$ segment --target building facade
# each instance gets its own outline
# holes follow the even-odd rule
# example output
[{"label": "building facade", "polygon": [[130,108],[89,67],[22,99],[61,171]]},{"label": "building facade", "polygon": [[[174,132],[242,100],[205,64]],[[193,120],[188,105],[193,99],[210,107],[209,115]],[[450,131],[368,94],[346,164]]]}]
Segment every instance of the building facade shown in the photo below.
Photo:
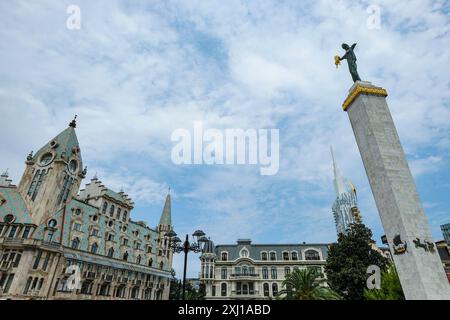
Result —
[{"label": "building facade", "polygon": [[201,271],[199,276],[201,283],[205,285],[206,293],[206,299],[274,299],[283,288],[282,283],[286,276],[295,269],[310,268],[315,268],[325,277],[324,270],[329,244],[252,244],[250,239],[239,239],[235,245],[215,245],[211,240],[205,244],[203,252],[200,258],[201,262]]},{"label": "building facade", "polygon": [[172,254],[164,235],[172,228],[170,195],[168,193],[159,224],[151,229],[145,222],[132,220],[131,215],[134,205],[129,196],[122,191],[117,193],[107,187],[95,176],[84,189],[78,190],[87,170],[83,167],[80,149],[75,131],[76,124],[74,119],[67,128],[41,148],[36,154],[30,153],[26,160],[26,167],[20,182],[16,187],[5,172],[0,178],[0,299],[168,299],[172,264]]},{"label": "building facade", "polygon": [[332,206],[332,212],[335,220],[336,230],[338,235],[341,233],[346,234],[350,224],[354,223],[361,222],[361,219],[357,205],[357,199],[356,188],[351,183],[347,183],[336,164],[333,152],[333,149],[331,149],[333,163],[334,183],[334,187],[336,194],[336,198]]}]

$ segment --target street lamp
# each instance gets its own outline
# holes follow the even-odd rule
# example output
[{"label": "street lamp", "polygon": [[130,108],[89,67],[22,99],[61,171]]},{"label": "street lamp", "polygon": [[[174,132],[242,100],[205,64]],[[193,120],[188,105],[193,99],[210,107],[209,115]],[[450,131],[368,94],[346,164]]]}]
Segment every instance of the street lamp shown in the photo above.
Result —
[{"label": "street lamp", "polygon": [[164,236],[169,239],[169,246],[174,253],[179,253],[184,252],[185,256],[184,257],[183,284],[182,289],[182,299],[185,300],[186,278],[187,262],[187,258],[189,251],[193,252],[198,253],[202,251],[201,245],[209,240],[206,237],[204,232],[200,230],[196,230],[192,235],[194,238],[194,242],[190,243],[188,234],[186,234],[185,242],[183,244],[182,241],[173,230],[171,230]]}]

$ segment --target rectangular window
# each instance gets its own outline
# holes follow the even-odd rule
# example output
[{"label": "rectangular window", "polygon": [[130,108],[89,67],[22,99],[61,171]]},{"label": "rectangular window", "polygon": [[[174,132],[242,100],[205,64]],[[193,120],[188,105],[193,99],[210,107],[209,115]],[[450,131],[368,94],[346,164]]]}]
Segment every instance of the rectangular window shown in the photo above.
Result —
[{"label": "rectangular window", "polygon": [[42,255],[42,251],[38,251],[38,252],[35,259],[32,269],[34,270],[38,268],[40,260]]},{"label": "rectangular window", "polygon": [[212,287],[212,295],[213,297],[216,296],[216,287],[214,284]]},{"label": "rectangular window", "polygon": [[290,267],[286,267],[285,270],[285,277],[289,275],[290,273]]},{"label": "rectangular window", "polygon": [[43,271],[46,271],[47,269],[50,257],[50,252],[47,252],[46,255],[42,268]]},{"label": "rectangular window", "polygon": [[6,282],[5,289],[4,287],[3,293],[8,293],[10,287],[14,277],[14,274],[9,274],[9,276]]},{"label": "rectangular window", "polygon": [[227,270],[226,268],[222,268],[221,271],[221,278],[223,279],[227,279]]},{"label": "rectangular window", "polygon": [[18,227],[17,225],[12,225],[9,232],[8,237],[10,238],[14,238]]},{"label": "rectangular window", "polygon": [[267,268],[263,268],[262,271],[263,279],[267,279],[269,278],[268,275],[268,270]]},{"label": "rectangular window", "polygon": [[74,223],[73,229],[76,231],[81,231],[81,224],[77,223]]},{"label": "rectangular window", "polygon": [[236,285],[236,291],[237,295],[241,295],[242,293],[242,284],[241,282],[237,282]]},{"label": "rectangular window", "polygon": [[273,279],[277,279],[277,270],[276,268],[272,268],[271,271],[272,280]]},{"label": "rectangular window", "polygon": [[23,239],[27,239],[29,236],[31,230],[31,226],[26,226],[24,229],[22,236]]}]

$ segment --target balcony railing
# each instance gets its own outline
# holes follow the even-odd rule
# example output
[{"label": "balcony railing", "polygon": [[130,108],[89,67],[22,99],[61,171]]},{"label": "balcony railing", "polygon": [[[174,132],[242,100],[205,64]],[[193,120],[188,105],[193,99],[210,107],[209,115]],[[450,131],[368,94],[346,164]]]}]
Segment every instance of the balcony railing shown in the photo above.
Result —
[{"label": "balcony railing", "polygon": [[235,279],[252,278],[259,278],[260,276],[259,274],[253,273],[235,273],[230,275],[230,278]]}]

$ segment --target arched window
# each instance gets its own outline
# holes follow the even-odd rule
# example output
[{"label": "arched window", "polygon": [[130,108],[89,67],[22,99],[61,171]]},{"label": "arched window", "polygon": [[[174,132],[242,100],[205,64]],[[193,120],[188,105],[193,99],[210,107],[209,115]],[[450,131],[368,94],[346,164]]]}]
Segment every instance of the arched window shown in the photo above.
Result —
[{"label": "arched window", "polygon": [[320,256],[318,252],[315,250],[308,250],[306,251],[305,252],[305,260],[320,260]]},{"label": "arched window", "polygon": [[268,260],[267,259],[267,252],[262,252],[261,255],[261,259],[264,261]]},{"label": "arched window", "polygon": [[152,267],[153,263],[153,259],[151,257],[148,261],[148,266],[151,267]]},{"label": "arched window", "polygon": [[91,246],[91,253],[95,253],[93,254],[97,253],[98,247],[99,246],[95,243],[94,242]]},{"label": "arched window", "polygon": [[222,252],[221,255],[221,260],[224,261],[228,261],[228,253],[226,252]]},{"label": "arched window", "polygon": [[108,203],[106,201],[103,203],[102,212],[104,214],[106,214],[107,206],[108,208]]},{"label": "arched window", "polygon": [[273,283],[272,286],[272,292],[273,296],[276,296],[278,293],[278,287],[277,283]]},{"label": "arched window", "polygon": [[270,260],[273,261],[277,260],[276,257],[276,253],[274,252],[270,252]]},{"label": "arched window", "polygon": [[287,277],[290,273],[290,267],[285,267],[285,277]]},{"label": "arched window", "polygon": [[283,252],[283,260],[289,260],[289,253],[287,252]]},{"label": "arched window", "polygon": [[71,244],[71,248],[74,249],[78,249],[79,243],[80,242],[78,237],[77,237],[73,239]]},{"label": "arched window", "polygon": [[264,283],[263,286],[264,296],[268,297],[270,294],[269,289],[269,285],[268,283]]},{"label": "arched window", "polygon": [[127,210],[125,210],[122,217],[123,222],[126,222],[128,214]]},{"label": "arched window", "polygon": [[136,263],[139,264],[141,263],[141,257],[139,254],[136,259]]},{"label": "arched window", "polygon": [[294,260],[298,260],[298,258],[297,251],[296,253],[295,251],[291,253],[291,259]]},{"label": "arched window", "polygon": [[221,296],[227,296],[227,285],[226,283],[222,283],[221,286]]},{"label": "arched window", "polygon": [[31,284],[32,280],[33,280],[32,277],[29,277],[27,281],[24,289],[23,294],[27,294]]},{"label": "arched window", "polygon": [[109,213],[110,217],[113,217],[115,209],[115,205],[113,203],[110,207],[110,209]]},{"label": "arched window", "polygon": [[58,205],[66,202],[71,188],[73,183],[73,178],[66,174],[66,175],[63,182],[63,188],[62,188],[58,197]]},{"label": "arched window", "polygon": [[120,206],[117,210],[116,219],[118,219],[119,221],[121,214],[121,209]]},{"label": "arched window", "polygon": [[112,258],[114,254],[114,248],[111,247],[108,251],[108,257],[111,257]]},{"label": "arched window", "polygon": [[164,264],[161,260],[160,265],[160,269],[162,270],[164,266]]},{"label": "arched window", "polygon": [[128,254],[126,251],[123,256],[123,260],[126,261],[128,260]]}]

